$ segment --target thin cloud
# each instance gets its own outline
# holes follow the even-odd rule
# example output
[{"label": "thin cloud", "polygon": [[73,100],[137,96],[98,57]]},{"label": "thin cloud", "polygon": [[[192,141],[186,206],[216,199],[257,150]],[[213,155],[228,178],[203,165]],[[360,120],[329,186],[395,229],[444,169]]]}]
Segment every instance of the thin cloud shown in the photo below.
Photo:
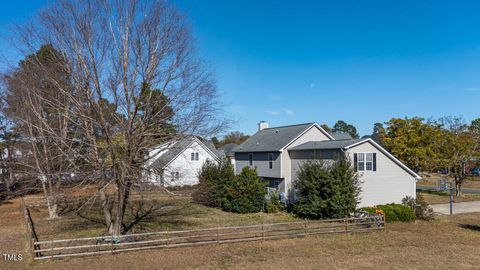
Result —
[{"label": "thin cloud", "polygon": [[284,109],[284,113],[289,116],[293,116],[294,114],[293,110],[288,109]]},{"label": "thin cloud", "polygon": [[280,114],[280,112],[276,111],[267,111],[265,112],[273,116],[276,116]]},{"label": "thin cloud", "polygon": [[312,90],[315,88],[315,84],[313,83],[314,82],[310,83],[309,87],[311,91]]}]

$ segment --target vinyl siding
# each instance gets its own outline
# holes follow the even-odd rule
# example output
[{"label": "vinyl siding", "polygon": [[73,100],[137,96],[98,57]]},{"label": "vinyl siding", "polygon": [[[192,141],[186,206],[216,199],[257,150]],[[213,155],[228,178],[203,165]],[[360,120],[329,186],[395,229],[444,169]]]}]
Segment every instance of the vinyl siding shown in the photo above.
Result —
[{"label": "vinyl siding", "polygon": [[[250,154],[254,155],[253,156],[253,163],[252,168],[256,167],[258,175],[262,177],[281,178],[281,163],[280,152],[255,152]],[[249,166],[249,153],[235,153],[235,171],[237,174],[240,173],[243,168]],[[270,170],[269,165],[268,155],[273,153],[273,168]]]},{"label": "vinyl siding", "polygon": [[320,131],[317,127],[313,126],[301,136],[294,141],[289,145],[286,148],[282,153],[281,157],[282,161],[282,176],[285,180],[285,183],[283,183],[282,187],[288,197],[290,196],[290,190],[293,188],[292,183],[292,163],[289,151],[287,150],[289,149],[309,141],[313,141],[330,140],[325,134]]},{"label": "vinyl siding", "polygon": [[347,153],[353,163],[353,154],[356,153],[367,152],[376,153],[377,171],[373,171],[359,172],[362,190],[361,195],[361,200],[359,207],[391,203],[401,203],[401,200],[406,196],[416,197],[416,182],[415,178],[387,156],[385,155],[369,142],[365,142],[348,150]]},{"label": "vinyl siding", "polygon": [[[165,167],[163,175],[159,175],[152,172],[147,177],[150,181],[156,183],[161,184],[165,186],[176,186],[195,185],[199,183],[198,177],[198,173],[206,160],[215,160],[215,158],[200,145],[194,141],[191,146],[187,148],[177,157],[169,164]],[[199,160],[191,160],[191,152],[199,152]],[[172,178],[172,172],[179,172],[179,179]],[[163,183],[161,182],[163,177]]]},{"label": "vinyl siding", "polygon": [[292,186],[297,179],[297,175],[300,168],[304,163],[315,158],[320,159],[320,158],[325,162],[333,162],[336,156],[343,154],[340,150],[315,150],[317,151],[311,150],[302,150],[300,151],[290,151],[291,163],[292,169],[291,167],[291,172]]}]

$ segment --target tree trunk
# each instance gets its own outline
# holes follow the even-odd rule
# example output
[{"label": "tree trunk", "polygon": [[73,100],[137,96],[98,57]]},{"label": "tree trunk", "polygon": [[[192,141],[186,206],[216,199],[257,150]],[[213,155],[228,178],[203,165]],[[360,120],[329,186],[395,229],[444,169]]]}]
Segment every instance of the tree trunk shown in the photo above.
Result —
[{"label": "tree trunk", "polygon": [[58,214],[58,204],[55,198],[54,197],[50,197],[49,196],[48,201],[50,201],[48,209],[49,211],[49,219],[57,219],[59,217]]},{"label": "tree trunk", "polygon": [[114,234],[114,231],[112,217],[111,209],[112,211],[112,206],[111,202],[106,195],[104,190],[102,189],[99,191],[100,195],[100,199],[102,203],[102,208],[104,215],[105,220],[108,233],[112,235]]},{"label": "tree trunk", "polygon": [[462,186],[461,182],[460,182],[456,180],[455,181],[455,195],[458,197],[462,197],[463,193],[462,192]]}]

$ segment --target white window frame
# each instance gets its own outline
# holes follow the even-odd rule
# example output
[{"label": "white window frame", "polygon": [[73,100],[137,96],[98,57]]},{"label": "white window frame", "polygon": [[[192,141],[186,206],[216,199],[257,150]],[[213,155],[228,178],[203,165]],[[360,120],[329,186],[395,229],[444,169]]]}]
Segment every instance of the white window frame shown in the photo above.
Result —
[{"label": "white window frame", "polygon": [[195,152],[195,160],[198,161],[199,159],[199,152]]},{"label": "white window frame", "polygon": [[[372,152],[359,152],[361,153],[356,153],[357,155],[357,162],[356,167],[357,165],[357,171],[372,171],[373,173],[373,159],[374,153]],[[370,157],[370,160],[367,160],[367,156]],[[368,168],[367,164],[370,165],[370,168]],[[362,168],[359,167],[362,165]]]},{"label": "white window frame", "polygon": [[195,159],[195,152],[191,152],[191,161],[194,161]]},{"label": "white window frame", "polygon": [[273,157],[273,153],[269,153],[268,155],[269,169],[273,169],[274,158]]}]

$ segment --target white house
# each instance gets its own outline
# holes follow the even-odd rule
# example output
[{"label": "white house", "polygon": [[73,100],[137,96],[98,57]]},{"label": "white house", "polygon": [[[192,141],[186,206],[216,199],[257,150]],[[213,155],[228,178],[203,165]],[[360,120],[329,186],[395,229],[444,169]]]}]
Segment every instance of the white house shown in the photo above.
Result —
[{"label": "white house", "polygon": [[210,142],[203,142],[194,136],[189,136],[182,139],[163,144],[153,148],[149,153],[149,160],[146,165],[146,170],[145,177],[147,181],[159,184],[165,186],[181,186],[198,184],[198,173],[206,160],[211,160],[216,161],[218,158],[214,145]]},{"label": "white house", "polygon": [[286,195],[287,200],[293,200],[294,183],[297,178],[297,173],[301,165],[308,160],[315,159],[332,160],[339,155],[346,155],[351,161],[360,178],[362,190],[359,207],[390,203],[400,203],[405,196],[416,197],[416,183],[421,177],[402,163],[387,151],[370,138],[358,139],[352,139],[348,134],[340,133],[329,133],[316,123],[311,123],[269,128],[267,123],[261,122],[257,133],[235,149],[235,169],[238,173],[244,166],[256,167],[258,175],[268,182],[270,188],[275,188]]}]

